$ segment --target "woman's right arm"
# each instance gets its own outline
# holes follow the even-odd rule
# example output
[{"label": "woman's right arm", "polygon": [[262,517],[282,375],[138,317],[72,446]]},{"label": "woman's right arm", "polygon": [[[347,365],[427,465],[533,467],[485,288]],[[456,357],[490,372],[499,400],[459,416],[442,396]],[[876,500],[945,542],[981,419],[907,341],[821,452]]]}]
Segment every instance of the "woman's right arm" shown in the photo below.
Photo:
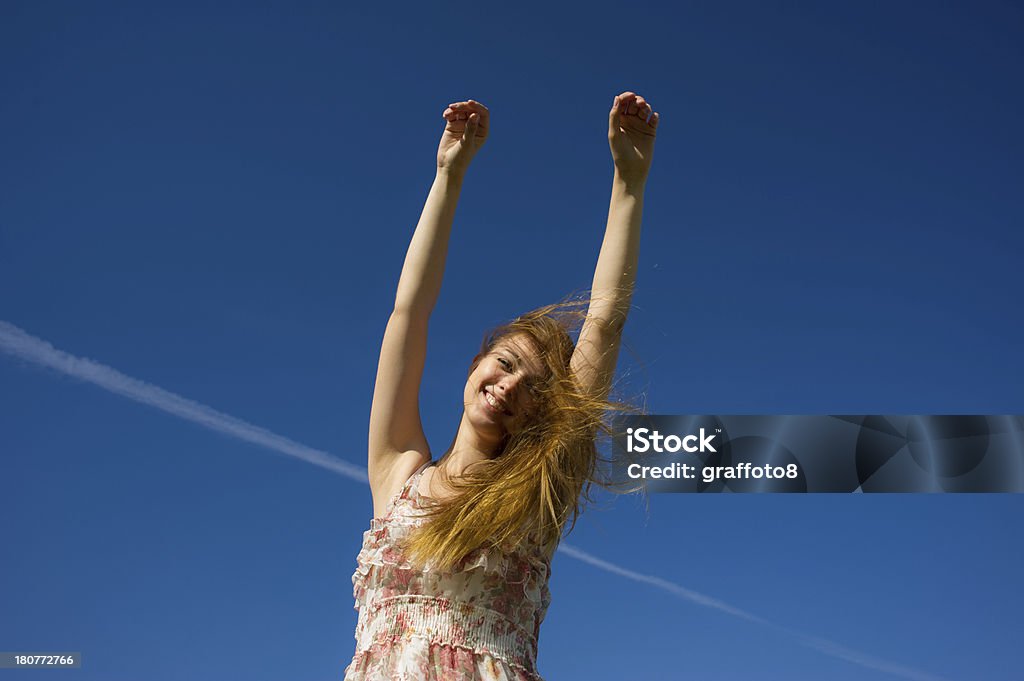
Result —
[{"label": "woman's right arm", "polygon": [[440,291],[452,224],[465,173],[473,156],[486,139],[489,125],[487,108],[471,100],[451,105],[444,113],[446,128],[439,145],[437,172],[407,252],[399,282],[394,306],[383,337],[370,415],[368,458],[368,472],[374,503],[374,517],[380,517],[389,501],[417,467],[430,456],[420,419],[418,397],[425,359],[428,321]]}]

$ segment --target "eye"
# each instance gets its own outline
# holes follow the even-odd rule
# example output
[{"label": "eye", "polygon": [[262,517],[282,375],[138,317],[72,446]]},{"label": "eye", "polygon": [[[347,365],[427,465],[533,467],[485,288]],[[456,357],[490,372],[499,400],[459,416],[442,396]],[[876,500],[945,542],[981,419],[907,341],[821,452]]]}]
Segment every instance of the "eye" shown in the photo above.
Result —
[{"label": "eye", "polygon": [[504,358],[499,356],[497,361],[507,370],[512,370],[512,365],[510,361]]}]

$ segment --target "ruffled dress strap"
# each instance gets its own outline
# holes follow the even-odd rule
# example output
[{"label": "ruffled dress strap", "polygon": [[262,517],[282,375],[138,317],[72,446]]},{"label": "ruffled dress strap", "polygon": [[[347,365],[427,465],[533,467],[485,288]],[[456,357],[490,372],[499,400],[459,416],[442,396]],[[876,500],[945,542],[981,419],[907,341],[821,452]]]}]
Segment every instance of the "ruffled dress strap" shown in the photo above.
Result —
[{"label": "ruffled dress strap", "polygon": [[418,489],[418,483],[424,471],[430,466],[435,464],[435,461],[431,459],[426,462],[415,471],[406,482],[400,495],[401,498],[409,499],[418,498],[420,495]]},{"label": "ruffled dress strap", "polygon": [[383,516],[379,518],[374,518],[371,522],[371,528],[382,523],[391,517],[395,508],[401,500],[412,500],[419,497],[418,486],[418,482],[424,471],[430,466],[435,464],[435,461],[431,459],[426,462],[417,469],[405,482],[401,490],[390,499],[387,505]]}]

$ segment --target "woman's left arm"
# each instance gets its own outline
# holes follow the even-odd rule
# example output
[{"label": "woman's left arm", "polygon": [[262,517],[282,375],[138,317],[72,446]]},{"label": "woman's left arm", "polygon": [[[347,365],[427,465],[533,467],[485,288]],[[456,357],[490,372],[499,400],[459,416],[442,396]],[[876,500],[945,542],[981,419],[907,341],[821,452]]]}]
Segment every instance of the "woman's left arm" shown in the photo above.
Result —
[{"label": "woman's left arm", "polygon": [[615,167],[608,220],[592,284],[590,304],[571,362],[572,370],[585,390],[603,397],[609,392],[617,360],[622,331],[628,314],[638,263],[640,232],[645,186],[650,168],[659,116],[643,98],[632,92],[626,92],[616,97],[609,115],[609,142]]}]

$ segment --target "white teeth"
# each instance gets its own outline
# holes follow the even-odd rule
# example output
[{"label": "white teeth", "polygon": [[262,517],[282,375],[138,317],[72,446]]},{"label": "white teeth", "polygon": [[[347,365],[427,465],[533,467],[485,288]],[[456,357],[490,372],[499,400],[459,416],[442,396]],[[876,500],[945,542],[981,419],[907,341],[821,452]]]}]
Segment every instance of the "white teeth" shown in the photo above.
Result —
[{"label": "white teeth", "polygon": [[484,393],[488,404],[500,412],[508,414],[504,408],[491,393],[485,390]]}]

